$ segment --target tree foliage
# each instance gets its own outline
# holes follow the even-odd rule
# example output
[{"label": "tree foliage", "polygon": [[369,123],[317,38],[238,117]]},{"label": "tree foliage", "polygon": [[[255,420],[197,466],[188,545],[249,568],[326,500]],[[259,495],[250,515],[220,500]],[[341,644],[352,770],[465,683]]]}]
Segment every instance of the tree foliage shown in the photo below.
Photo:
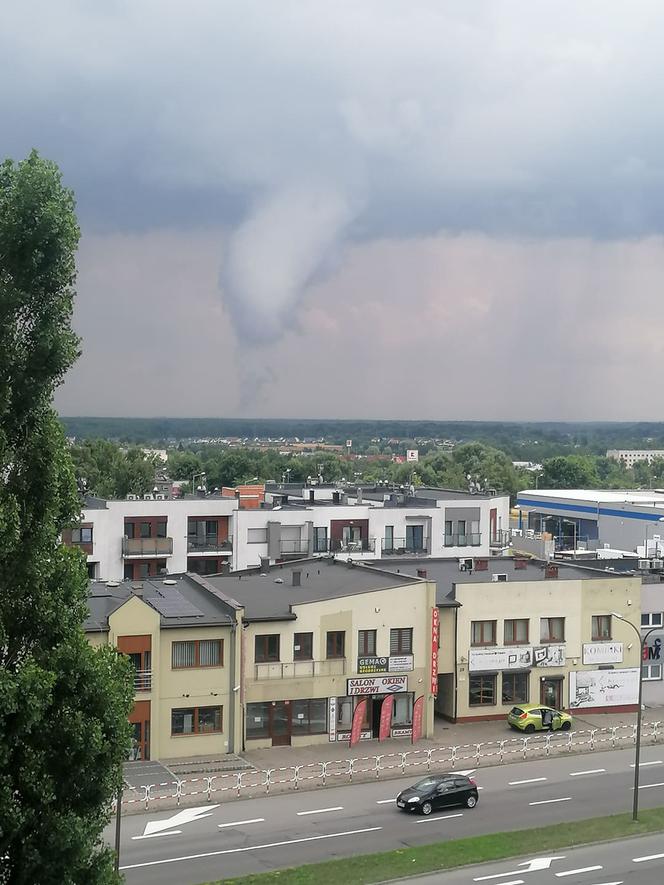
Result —
[{"label": "tree foliage", "polygon": [[8,161],[0,166],[0,882],[51,885],[66,883],[105,883],[115,881],[110,852],[99,843],[111,797],[118,784],[128,737],[127,714],[132,702],[127,662],[108,649],[94,650],[86,641],[81,625],[86,613],[87,577],[83,557],[59,544],[61,530],[79,517],[80,507],[73,468],[61,427],[51,405],[54,390],[78,355],[78,341],[71,327],[78,231],[72,194],[62,186],[58,168],[34,153],[18,165]]},{"label": "tree foliage", "polygon": [[126,450],[107,440],[93,439],[72,446],[70,452],[74,463],[77,479],[87,493],[103,498],[124,498],[130,493],[140,495],[150,492],[154,485],[155,463],[154,458],[145,454],[142,449],[133,446]]}]

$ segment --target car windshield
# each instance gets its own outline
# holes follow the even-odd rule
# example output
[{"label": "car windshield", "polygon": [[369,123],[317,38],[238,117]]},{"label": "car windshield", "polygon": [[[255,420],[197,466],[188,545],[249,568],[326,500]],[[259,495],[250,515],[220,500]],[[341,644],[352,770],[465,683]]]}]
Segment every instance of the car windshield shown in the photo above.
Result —
[{"label": "car windshield", "polygon": [[414,785],[413,789],[424,790],[431,789],[436,786],[441,782],[441,778],[434,778],[430,777],[421,780]]},{"label": "car windshield", "polygon": [[523,712],[520,708],[516,707],[513,707],[511,711],[511,715],[519,716],[523,714]]}]

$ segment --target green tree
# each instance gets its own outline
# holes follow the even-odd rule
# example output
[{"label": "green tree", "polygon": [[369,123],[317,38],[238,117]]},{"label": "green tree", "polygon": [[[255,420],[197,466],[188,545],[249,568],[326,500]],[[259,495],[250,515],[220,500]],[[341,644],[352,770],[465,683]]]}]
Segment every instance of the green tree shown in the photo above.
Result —
[{"label": "green tree", "polygon": [[54,390],[78,355],[78,341],[71,328],[76,249],[79,235],[72,194],[62,186],[58,168],[35,154],[17,165],[8,160],[0,166],[0,856],[0,882],[19,885],[115,882],[111,852],[100,844],[100,833],[108,817],[109,802],[118,784],[128,741],[127,716],[132,700],[127,661],[108,648],[93,650],[83,633],[88,581],[82,555],[59,544],[61,530],[81,515],[72,464],[60,424],[51,405]]},{"label": "green tree", "polygon": [[597,488],[600,484],[599,477],[594,458],[590,456],[576,455],[555,457],[545,460],[543,466],[543,474],[539,482],[539,488],[562,489],[584,489]]}]

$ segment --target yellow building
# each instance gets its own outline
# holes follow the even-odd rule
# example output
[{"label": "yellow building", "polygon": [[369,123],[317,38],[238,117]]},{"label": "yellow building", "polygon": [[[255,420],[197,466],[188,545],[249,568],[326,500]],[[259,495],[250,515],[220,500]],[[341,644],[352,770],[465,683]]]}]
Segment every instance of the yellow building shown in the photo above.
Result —
[{"label": "yellow building", "polygon": [[235,688],[240,671],[241,608],[194,575],[130,582],[93,583],[90,590],[85,631],[92,644],[110,643],[129,656],[135,667],[135,704],[129,719],[133,726],[132,759],[164,759],[223,754],[237,750],[241,743],[241,722]]},{"label": "yellow building", "polygon": [[210,584],[237,600],[244,610],[242,685],[246,748],[282,745],[303,745],[349,740],[354,711],[365,700],[361,736],[364,741],[380,737],[382,713],[383,737],[411,737],[414,702],[423,696],[422,737],[433,735],[434,697],[432,690],[432,618],[437,619],[434,584],[423,579],[335,561],[307,560],[288,567],[272,567],[268,572],[206,578]]}]

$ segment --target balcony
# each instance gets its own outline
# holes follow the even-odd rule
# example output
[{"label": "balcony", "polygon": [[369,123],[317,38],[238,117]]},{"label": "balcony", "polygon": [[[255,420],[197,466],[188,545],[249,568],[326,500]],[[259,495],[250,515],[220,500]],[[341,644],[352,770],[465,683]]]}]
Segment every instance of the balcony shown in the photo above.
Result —
[{"label": "balcony", "polygon": [[134,676],[134,691],[136,692],[151,691],[151,670],[136,670]]},{"label": "balcony", "polygon": [[296,540],[280,540],[280,554],[283,556],[298,556],[307,555],[309,552],[309,542],[305,539],[300,539]]},{"label": "balcony", "polygon": [[463,534],[445,534],[444,539],[444,547],[470,547],[481,546],[481,533],[467,533]]},{"label": "balcony", "polygon": [[490,547],[507,547],[509,544],[511,536],[511,532],[508,530],[497,529],[491,534],[490,541]]},{"label": "balcony", "polygon": [[330,540],[330,551],[333,553],[346,553],[350,554],[354,553],[375,552],[375,538],[352,540],[345,541],[342,539]]},{"label": "balcony", "polygon": [[295,661],[291,663],[272,662],[260,663],[255,663],[255,681],[263,681],[277,679],[289,679],[344,675],[346,671],[346,658],[334,658],[319,661],[309,660]]},{"label": "balcony", "polygon": [[122,543],[122,554],[124,558],[156,557],[173,555],[173,539],[169,537],[161,538],[141,538],[133,539],[124,537]]},{"label": "balcony", "polygon": [[232,551],[232,539],[228,538],[224,539],[220,539],[209,537],[201,539],[194,537],[189,537],[187,545],[188,553],[193,555],[202,554],[228,553]]},{"label": "balcony", "polygon": [[429,541],[426,537],[421,543],[410,541],[404,538],[382,538],[382,551],[384,555],[424,555],[430,553]]}]

